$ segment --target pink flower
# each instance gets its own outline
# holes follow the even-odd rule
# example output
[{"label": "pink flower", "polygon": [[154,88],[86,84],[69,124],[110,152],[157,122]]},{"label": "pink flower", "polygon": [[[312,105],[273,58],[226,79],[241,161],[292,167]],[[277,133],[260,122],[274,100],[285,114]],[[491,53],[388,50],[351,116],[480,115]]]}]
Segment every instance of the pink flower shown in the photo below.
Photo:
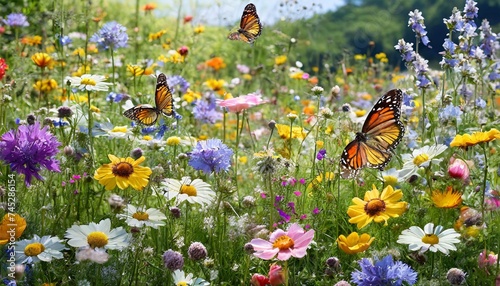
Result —
[{"label": "pink flower", "polygon": [[274,264],[273,263],[270,267],[270,270],[268,275],[269,279],[269,284],[274,286],[275,285],[280,285],[284,283],[285,283],[285,276],[284,274],[281,266]]},{"label": "pink flower", "polygon": [[231,112],[237,113],[247,109],[254,106],[259,105],[266,102],[267,101],[262,100],[261,95],[251,94],[245,96],[241,96],[234,98],[223,100],[218,102],[219,106],[227,108],[228,111]]},{"label": "pink flower", "polygon": [[261,274],[256,273],[252,275],[251,281],[250,281],[252,286],[266,286],[268,283],[269,285],[269,279],[265,276]]},{"label": "pink flower", "polygon": [[453,178],[455,178],[460,179],[464,181],[468,179],[470,174],[469,167],[467,163],[464,160],[460,159],[455,159],[453,156],[450,160],[450,164],[448,170],[448,174]]},{"label": "pink flower", "polygon": [[478,266],[481,268],[485,268],[488,266],[492,266],[496,264],[498,257],[498,255],[496,255],[492,252],[486,254],[486,250],[483,250],[480,254],[478,258]]},{"label": "pink flower", "polygon": [[274,258],[277,254],[277,259],[283,261],[287,260],[292,256],[298,258],[305,257],[307,248],[314,237],[314,230],[310,230],[306,232],[298,224],[293,223],[286,232],[279,228],[270,235],[270,240],[268,241],[259,238],[255,239],[252,239],[250,243],[255,250],[254,255],[262,259],[267,260]]}]

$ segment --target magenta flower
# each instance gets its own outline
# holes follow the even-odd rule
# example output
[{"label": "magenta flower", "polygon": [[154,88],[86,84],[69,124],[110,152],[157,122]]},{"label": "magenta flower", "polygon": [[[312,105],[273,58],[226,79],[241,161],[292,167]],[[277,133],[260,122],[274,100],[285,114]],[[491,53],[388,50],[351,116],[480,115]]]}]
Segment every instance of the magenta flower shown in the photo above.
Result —
[{"label": "magenta flower", "polygon": [[460,159],[456,159],[452,157],[450,160],[450,164],[448,170],[448,174],[453,178],[455,178],[460,179],[464,181],[468,179],[470,175],[469,167],[467,163],[464,160]]},{"label": "magenta flower", "polygon": [[286,232],[279,228],[270,235],[270,240],[268,241],[259,238],[255,239],[252,239],[250,243],[253,247],[255,256],[265,260],[273,259],[277,254],[277,259],[283,261],[287,260],[292,256],[300,259],[306,255],[306,251],[314,236],[314,230],[310,230],[306,232],[298,224],[293,223]]},{"label": "magenta flower", "polygon": [[241,96],[234,98],[223,100],[218,102],[218,106],[226,108],[229,112],[237,113],[247,109],[254,106],[259,105],[266,102],[261,97],[261,95],[251,94],[245,96]]}]

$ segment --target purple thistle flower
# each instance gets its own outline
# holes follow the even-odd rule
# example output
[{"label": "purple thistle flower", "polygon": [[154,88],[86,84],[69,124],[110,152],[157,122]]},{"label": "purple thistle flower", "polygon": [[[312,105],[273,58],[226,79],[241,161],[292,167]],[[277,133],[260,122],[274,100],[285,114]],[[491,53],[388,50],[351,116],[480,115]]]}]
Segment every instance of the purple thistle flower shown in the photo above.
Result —
[{"label": "purple thistle flower", "polygon": [[28,23],[27,18],[24,14],[20,13],[12,13],[8,15],[6,20],[3,20],[3,22],[7,25],[11,27],[25,27],[29,26],[29,21]]},{"label": "purple thistle flower", "polygon": [[165,251],[163,255],[163,258],[164,266],[168,269],[172,271],[179,270],[183,268],[184,264],[184,259],[181,253],[170,249],[166,251]]},{"label": "purple thistle flower", "polygon": [[394,262],[391,255],[388,255],[380,260],[376,260],[374,263],[365,257],[358,262],[362,270],[357,270],[351,274],[351,282],[352,282],[359,286],[380,285],[380,286],[387,285],[404,285],[414,285],[417,280],[417,273],[408,265],[400,261]]},{"label": "purple thistle flower", "polygon": [[216,104],[215,95],[212,93],[207,93],[204,98],[199,99],[195,101],[195,105],[193,109],[194,118],[203,122],[204,123],[208,123],[213,124],[217,121],[222,119],[223,115],[222,113],[216,110],[217,105]]},{"label": "purple thistle flower", "polygon": [[90,42],[96,43],[102,48],[106,50],[111,48],[115,49],[123,47],[127,47],[128,37],[126,32],[127,28],[123,26],[114,21],[106,23],[103,27],[90,38]]},{"label": "purple thistle flower", "polygon": [[169,77],[168,77],[167,81],[168,85],[170,88],[172,93],[175,93],[176,89],[175,89],[178,84],[180,88],[180,91],[185,94],[190,86],[190,83],[185,80],[182,76],[178,75],[174,75]]},{"label": "purple thistle flower", "polygon": [[60,172],[59,161],[54,158],[58,152],[58,148],[61,144],[56,137],[47,131],[47,127],[40,128],[40,123],[36,122],[34,125],[24,126],[26,125],[19,126],[17,131],[11,130],[3,134],[0,143],[0,159],[10,164],[10,169],[18,173],[25,175],[25,185],[30,187],[32,178],[33,177],[43,181],[43,178],[39,173],[42,167],[50,171]]},{"label": "purple thistle flower", "polygon": [[231,164],[231,160],[233,153],[232,149],[228,148],[220,139],[209,139],[205,140],[199,141],[194,149],[190,154],[190,159],[188,164],[196,170],[200,170],[207,174],[209,174],[213,172],[217,173],[223,170],[226,171],[228,170]]}]

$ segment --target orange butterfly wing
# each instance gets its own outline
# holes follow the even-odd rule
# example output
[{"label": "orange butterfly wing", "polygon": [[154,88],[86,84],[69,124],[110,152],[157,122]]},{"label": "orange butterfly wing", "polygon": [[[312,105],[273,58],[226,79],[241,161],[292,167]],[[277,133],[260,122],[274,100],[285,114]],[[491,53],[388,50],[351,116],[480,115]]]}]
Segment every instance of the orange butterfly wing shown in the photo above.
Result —
[{"label": "orange butterfly wing", "polygon": [[251,3],[246,6],[242,15],[240,23],[240,27],[237,32],[231,33],[228,36],[229,39],[234,40],[241,40],[250,44],[254,42],[256,38],[260,36],[262,31],[262,25],[259,18],[254,4]]},{"label": "orange butterfly wing", "polygon": [[127,110],[124,112],[124,116],[141,124],[146,125],[152,125],[157,121],[158,117],[158,110],[155,108],[151,106],[146,104],[147,105],[139,105]]},{"label": "orange butterfly wing", "polygon": [[354,178],[359,172],[359,170],[365,167],[376,168],[383,170],[390,160],[392,156],[392,152],[400,142],[404,135],[405,129],[403,123],[399,120],[401,113],[401,108],[403,97],[402,91],[397,89],[388,92],[378,100],[368,115],[362,127],[362,131],[357,133],[355,139],[346,146],[341,156],[342,177],[347,178]]}]

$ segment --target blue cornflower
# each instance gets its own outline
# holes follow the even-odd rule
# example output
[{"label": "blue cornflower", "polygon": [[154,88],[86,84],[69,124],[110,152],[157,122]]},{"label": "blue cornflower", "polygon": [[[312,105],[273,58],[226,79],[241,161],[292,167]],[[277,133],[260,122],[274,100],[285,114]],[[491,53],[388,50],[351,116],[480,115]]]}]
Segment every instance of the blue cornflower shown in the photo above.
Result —
[{"label": "blue cornflower", "polygon": [[486,101],[480,98],[476,99],[475,103],[476,107],[483,109],[485,108],[487,104],[486,105]]},{"label": "blue cornflower", "polygon": [[217,121],[222,119],[223,115],[222,113],[216,110],[217,105],[216,104],[215,95],[212,93],[208,93],[202,98],[195,101],[195,105],[193,109],[194,118],[203,122],[204,123],[208,123],[213,124]]},{"label": "blue cornflower", "polygon": [[223,170],[226,171],[228,170],[231,164],[231,159],[233,154],[233,150],[229,148],[219,139],[209,139],[207,140],[199,141],[193,151],[189,153],[190,159],[188,164],[196,170],[200,170],[207,174],[209,174],[213,172],[217,173]]},{"label": "blue cornflower", "polygon": [[32,176],[39,180],[43,180],[43,178],[39,173],[43,167],[50,171],[60,172],[59,161],[54,158],[58,152],[58,148],[61,144],[56,137],[47,131],[47,127],[40,128],[40,123],[36,121],[34,125],[22,125],[18,127],[17,131],[11,130],[3,134],[0,141],[0,159],[9,164],[12,171],[25,175],[25,182],[26,186],[31,186]]},{"label": "blue cornflower", "polygon": [[316,159],[320,161],[325,157],[326,153],[326,149],[320,149],[317,154],[316,158],[318,158]]},{"label": "blue cornflower", "polygon": [[416,34],[419,39],[420,37],[420,39],[425,46],[430,47],[429,45],[430,41],[427,35],[427,31],[425,29],[424,19],[421,12],[417,9],[414,10],[409,13],[410,18],[409,19],[408,24]]},{"label": "blue cornflower", "polygon": [[72,43],[72,39],[68,36],[60,36],[59,39],[59,43],[63,46],[70,45],[68,44]]},{"label": "blue cornflower", "polygon": [[494,56],[495,56],[496,52],[500,47],[499,41],[498,43],[499,38],[497,34],[492,32],[491,27],[487,19],[483,19],[481,26],[479,29],[481,30],[480,34],[481,44],[480,46],[486,56],[486,57],[490,58]]},{"label": "blue cornflower", "polygon": [[376,260],[374,264],[368,258],[363,258],[358,262],[362,270],[357,270],[351,274],[351,281],[357,285],[362,286],[368,286],[375,285],[379,286],[390,285],[408,285],[414,285],[417,280],[417,273],[408,265],[400,261],[394,262],[391,255],[388,255],[380,260]]},{"label": "blue cornflower", "polygon": [[29,26],[29,21],[28,23],[27,18],[24,14],[20,13],[12,13],[8,15],[6,20],[3,20],[3,22],[7,25],[11,27],[25,27]]},{"label": "blue cornflower", "polygon": [[404,39],[399,39],[398,42],[398,44],[394,46],[395,49],[399,51],[402,57],[404,62],[408,63],[414,60],[416,54],[413,50],[413,43],[406,43]]},{"label": "blue cornflower", "polygon": [[111,92],[106,96],[106,101],[111,102],[121,102],[125,97],[125,95],[121,93]]},{"label": "blue cornflower", "polygon": [[473,21],[473,19],[478,17],[478,7],[476,7],[477,3],[472,0],[466,0],[466,3],[463,11],[465,14],[466,21],[470,21],[475,24]]},{"label": "blue cornflower", "polygon": [[178,75],[174,75],[169,77],[168,77],[167,81],[168,85],[170,88],[172,93],[175,93],[177,84],[180,88],[180,91],[185,94],[190,86],[190,83],[185,80],[182,76]]},{"label": "blue cornflower", "polygon": [[103,27],[90,38],[90,42],[94,42],[98,44],[102,48],[106,50],[112,48],[110,49],[115,49],[123,47],[127,47],[128,37],[126,32],[127,28],[114,21],[106,23]]},{"label": "blue cornflower", "polygon": [[457,123],[461,123],[461,116],[463,112],[460,108],[460,107],[453,106],[451,103],[444,108],[439,111],[438,116],[440,122],[447,121],[455,121],[455,119]]}]

